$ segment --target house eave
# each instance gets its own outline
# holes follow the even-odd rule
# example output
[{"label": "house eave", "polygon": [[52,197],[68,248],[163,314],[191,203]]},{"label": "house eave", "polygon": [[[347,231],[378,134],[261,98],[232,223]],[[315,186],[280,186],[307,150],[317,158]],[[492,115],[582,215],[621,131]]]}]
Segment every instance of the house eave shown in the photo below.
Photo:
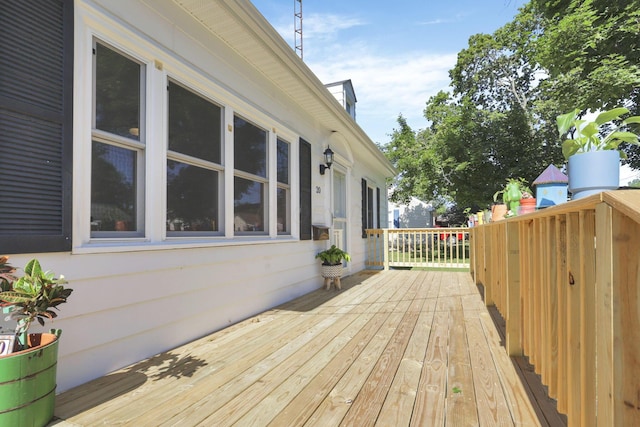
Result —
[{"label": "house eave", "polygon": [[394,176],[397,172],[393,166],[370,138],[337,101],[325,86],[278,33],[248,0],[219,0],[215,2],[203,2],[199,0],[172,0],[203,25],[206,29],[225,43],[255,69],[276,86],[304,111],[310,115],[322,126],[331,131],[340,132],[369,153],[385,170],[385,176]]}]

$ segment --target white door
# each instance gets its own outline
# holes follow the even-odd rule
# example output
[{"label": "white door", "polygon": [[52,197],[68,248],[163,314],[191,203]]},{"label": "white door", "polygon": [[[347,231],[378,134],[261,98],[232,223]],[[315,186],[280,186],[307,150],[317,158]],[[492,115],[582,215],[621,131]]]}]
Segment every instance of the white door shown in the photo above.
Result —
[{"label": "white door", "polygon": [[334,167],[333,176],[333,223],[332,244],[334,244],[341,249],[348,252],[347,243],[347,189],[346,172],[338,167]]}]

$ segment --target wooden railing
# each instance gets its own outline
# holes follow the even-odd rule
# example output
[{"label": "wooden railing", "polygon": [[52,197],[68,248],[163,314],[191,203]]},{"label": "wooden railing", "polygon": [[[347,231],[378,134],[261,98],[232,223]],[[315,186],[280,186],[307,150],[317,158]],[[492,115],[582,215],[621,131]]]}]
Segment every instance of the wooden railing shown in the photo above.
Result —
[{"label": "wooden railing", "polygon": [[469,228],[426,228],[422,229],[413,228],[409,229],[367,229],[367,252],[366,267],[382,267],[386,269],[393,267],[453,268],[458,269],[468,269],[470,265],[469,252]]},{"label": "wooden railing", "polygon": [[471,271],[476,283],[483,286],[486,305],[496,305],[506,321],[506,348],[510,355],[526,355],[548,389],[549,395],[557,400],[558,411],[567,414],[569,426],[640,426],[640,191],[621,190],[604,193],[525,215],[473,228],[471,235]]}]

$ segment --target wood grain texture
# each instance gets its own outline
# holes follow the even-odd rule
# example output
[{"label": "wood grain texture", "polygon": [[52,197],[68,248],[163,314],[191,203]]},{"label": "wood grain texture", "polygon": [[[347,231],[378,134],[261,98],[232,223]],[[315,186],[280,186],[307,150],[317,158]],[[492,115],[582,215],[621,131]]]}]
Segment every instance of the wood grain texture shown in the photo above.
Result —
[{"label": "wood grain texture", "polygon": [[343,291],[316,291],[201,339],[136,364],[62,394],[57,399],[57,426],[129,425],[236,426],[411,426],[542,425],[522,384],[469,274],[463,273],[391,270],[377,273],[365,272],[343,279]]}]

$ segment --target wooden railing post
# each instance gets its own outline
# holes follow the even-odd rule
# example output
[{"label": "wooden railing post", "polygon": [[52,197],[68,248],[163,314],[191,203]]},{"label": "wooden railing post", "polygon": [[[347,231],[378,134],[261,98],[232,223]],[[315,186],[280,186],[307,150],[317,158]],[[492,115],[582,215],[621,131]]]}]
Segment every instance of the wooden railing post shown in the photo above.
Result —
[{"label": "wooden railing post", "polygon": [[618,370],[615,363],[614,344],[615,332],[613,286],[613,267],[612,208],[603,202],[596,206],[596,344],[597,358],[596,363],[597,425],[614,427],[622,425],[615,407],[623,402],[619,402],[618,386],[621,379],[615,374]]},{"label": "wooden railing post", "polygon": [[389,231],[387,228],[383,229],[383,265],[384,270],[389,270]]},{"label": "wooden railing post", "polygon": [[506,228],[506,276],[507,307],[506,310],[506,350],[510,356],[523,356],[521,326],[522,322],[521,315],[520,270],[520,257],[519,222],[508,222]]}]

